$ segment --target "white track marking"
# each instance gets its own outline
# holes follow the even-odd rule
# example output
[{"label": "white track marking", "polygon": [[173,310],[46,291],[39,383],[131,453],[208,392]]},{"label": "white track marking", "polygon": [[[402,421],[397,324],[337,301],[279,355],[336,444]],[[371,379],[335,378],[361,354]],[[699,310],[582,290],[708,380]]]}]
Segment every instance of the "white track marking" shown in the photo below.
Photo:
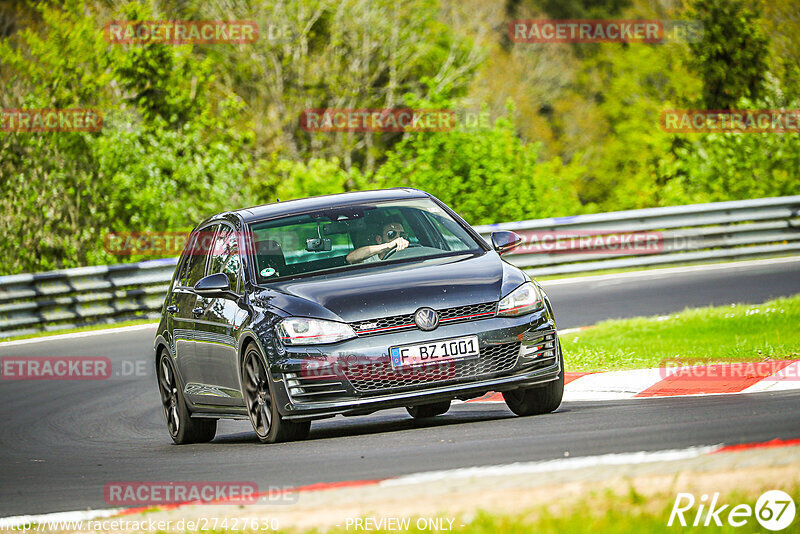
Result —
[{"label": "white track marking", "polygon": [[474,467],[440,471],[426,472],[392,478],[380,482],[378,486],[400,486],[431,482],[498,476],[547,473],[556,471],[575,470],[599,466],[613,466],[659,462],[683,460],[705,455],[720,449],[723,445],[713,445],[683,449],[646,452],[623,453],[559,459],[539,462],[530,462],[480,467]]},{"label": "white track marking", "polygon": [[137,325],[122,327],[114,327],[106,329],[102,329],[64,334],[58,334],[27,339],[23,339],[3,342],[0,342],[0,347],[22,345],[26,344],[65,340],[102,335],[111,335],[128,332],[141,330],[154,329],[157,327],[158,323],[149,323],[147,324]]},{"label": "white track marking", "polygon": [[629,278],[638,278],[657,277],[667,275],[738,268],[777,264],[800,262],[800,255],[791,257],[757,260],[749,260],[731,263],[708,264],[692,266],[667,268],[659,268],[601,275],[591,275],[568,278],[539,281],[544,287],[585,282],[586,283]]},{"label": "white track marking", "polygon": [[751,393],[767,391],[782,391],[800,389],[800,361],[795,361],[780,371],[772,375],[761,380],[755,384],[745,389],[742,393]]},{"label": "white track marking", "polygon": [[640,370],[616,371],[588,374],[580,377],[565,385],[565,393],[564,400],[569,401],[629,399],[664,379],[670,370],[664,369],[638,369]]}]

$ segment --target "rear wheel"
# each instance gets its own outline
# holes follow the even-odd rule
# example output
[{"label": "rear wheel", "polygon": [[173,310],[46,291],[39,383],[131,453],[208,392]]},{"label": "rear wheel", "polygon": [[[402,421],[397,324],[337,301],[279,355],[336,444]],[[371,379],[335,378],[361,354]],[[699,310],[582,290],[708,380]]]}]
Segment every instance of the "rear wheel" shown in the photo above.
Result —
[{"label": "rear wheel", "polygon": [[255,346],[251,344],[246,351],[242,368],[242,376],[243,392],[250,420],[259,440],[263,443],[272,443],[304,439],[310,431],[310,421],[300,422],[287,421],[279,414],[273,393],[273,387],[268,375],[263,357]]},{"label": "rear wheel", "polygon": [[422,418],[428,418],[437,416],[445,413],[450,409],[451,400],[416,406],[410,406],[406,408],[409,414],[415,419]]},{"label": "rear wheel", "polygon": [[531,388],[514,390],[503,392],[503,397],[507,405],[512,412],[519,416],[539,415],[555,411],[560,405],[563,397],[564,383],[564,372],[563,357],[559,348],[559,359],[561,371],[559,378],[544,385]]},{"label": "rear wheel", "polygon": [[158,364],[157,373],[162,406],[170,435],[175,444],[182,444],[208,442],[212,440],[216,434],[217,420],[192,418],[188,409],[176,376],[175,370],[170,356],[166,353],[162,353]]}]

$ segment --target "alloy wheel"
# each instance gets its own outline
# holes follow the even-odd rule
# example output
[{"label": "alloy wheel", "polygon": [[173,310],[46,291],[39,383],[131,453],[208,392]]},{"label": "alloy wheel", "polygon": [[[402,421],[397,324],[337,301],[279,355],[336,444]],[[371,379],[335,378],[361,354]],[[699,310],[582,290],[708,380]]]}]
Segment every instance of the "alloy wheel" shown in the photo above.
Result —
[{"label": "alloy wheel", "polygon": [[269,388],[267,372],[256,350],[250,350],[247,355],[244,367],[245,371],[245,392],[249,416],[256,432],[260,438],[264,438],[269,434],[272,423],[272,399]]},{"label": "alloy wheel", "polygon": [[160,363],[159,382],[161,397],[166,420],[170,434],[175,437],[180,430],[181,425],[178,410],[178,397],[177,382],[170,362],[167,356],[163,356]]}]

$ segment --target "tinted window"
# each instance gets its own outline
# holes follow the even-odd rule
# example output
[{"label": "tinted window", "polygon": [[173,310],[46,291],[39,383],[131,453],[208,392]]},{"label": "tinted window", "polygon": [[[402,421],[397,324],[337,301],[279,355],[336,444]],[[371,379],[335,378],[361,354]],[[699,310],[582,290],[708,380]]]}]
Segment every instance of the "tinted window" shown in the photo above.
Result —
[{"label": "tinted window", "polygon": [[190,241],[187,252],[188,256],[186,271],[183,276],[183,281],[182,285],[192,287],[204,276],[206,263],[208,255],[215,231],[220,225],[214,225],[203,229],[194,233]]},{"label": "tinted window", "polygon": [[235,231],[230,227],[226,225],[222,225],[215,237],[213,246],[210,252],[209,270],[209,274],[225,273],[228,277],[231,290],[237,291],[238,277],[241,265],[238,244]]},{"label": "tinted window", "polygon": [[[251,223],[250,228],[254,241],[256,277],[260,283],[300,275],[307,275],[332,269],[355,268],[363,264],[376,265],[398,261],[424,260],[450,254],[483,252],[483,248],[472,237],[467,230],[431,199],[414,199],[328,209],[312,213]],[[387,254],[385,246],[400,238],[407,242],[407,248]]]}]

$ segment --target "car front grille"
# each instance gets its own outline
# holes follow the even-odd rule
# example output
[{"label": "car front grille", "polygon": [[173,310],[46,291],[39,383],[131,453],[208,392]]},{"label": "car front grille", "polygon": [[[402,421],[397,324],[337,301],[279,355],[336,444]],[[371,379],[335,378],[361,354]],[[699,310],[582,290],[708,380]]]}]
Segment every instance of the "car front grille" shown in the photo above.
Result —
[{"label": "car front grille", "polygon": [[[359,337],[374,335],[407,330],[417,329],[414,319],[414,314],[406,314],[349,323]],[[494,317],[496,313],[497,303],[492,302],[461,306],[437,310],[440,324],[446,324],[476,320]]]},{"label": "car front grille", "polygon": [[482,349],[479,357],[474,359],[460,360],[431,365],[414,367],[398,370],[394,369],[388,360],[366,365],[346,367],[345,374],[355,390],[361,393],[371,393],[404,388],[426,384],[434,386],[463,379],[481,377],[512,370],[517,365],[521,342],[515,342],[488,346]]}]

